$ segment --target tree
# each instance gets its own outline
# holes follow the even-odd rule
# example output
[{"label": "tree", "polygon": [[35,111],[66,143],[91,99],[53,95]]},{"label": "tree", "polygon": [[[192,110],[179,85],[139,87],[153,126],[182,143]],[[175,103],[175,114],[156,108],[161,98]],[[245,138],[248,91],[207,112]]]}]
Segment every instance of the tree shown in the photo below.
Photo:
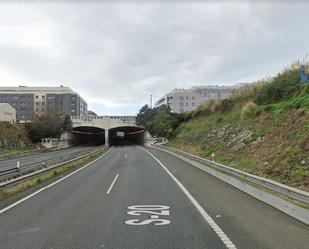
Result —
[{"label": "tree", "polygon": [[63,123],[63,127],[62,127],[64,131],[71,131],[72,129],[72,123],[71,119],[69,115],[65,115]]},{"label": "tree", "polygon": [[37,143],[35,142],[40,142],[41,139],[44,138],[50,137],[55,138],[59,138],[63,132],[63,131],[71,129],[71,121],[69,115],[68,118],[63,116],[63,115],[50,114],[44,116],[38,117],[33,121],[30,123],[26,124],[26,126],[28,130],[28,135],[32,142]]},{"label": "tree", "polygon": [[140,110],[137,116],[136,120],[138,125],[142,125],[149,131],[151,135],[156,136],[167,137],[171,137],[174,131],[184,119],[184,115],[180,114],[172,113],[169,107],[165,105],[152,109],[147,106],[149,105],[144,105]]},{"label": "tree", "polygon": [[142,107],[137,115],[136,120],[137,125],[145,126],[145,124],[147,121],[147,120],[151,119],[152,116],[154,112],[153,109],[151,109],[147,104]]}]

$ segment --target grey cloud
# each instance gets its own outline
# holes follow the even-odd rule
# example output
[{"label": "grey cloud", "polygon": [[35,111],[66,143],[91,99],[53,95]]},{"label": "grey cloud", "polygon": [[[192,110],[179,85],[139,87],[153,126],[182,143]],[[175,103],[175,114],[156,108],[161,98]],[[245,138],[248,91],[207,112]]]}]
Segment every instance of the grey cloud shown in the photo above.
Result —
[{"label": "grey cloud", "polygon": [[188,87],[199,84],[231,84],[241,81],[249,81],[274,73],[287,63],[305,55],[308,51],[307,43],[308,35],[305,31],[305,26],[309,19],[305,8],[309,6],[306,2],[293,5],[285,3],[265,3],[261,4],[239,1],[228,3],[223,1],[218,4],[213,2],[177,5],[172,2],[168,4],[139,4],[130,1],[119,4],[91,2],[93,4],[57,4],[4,6],[6,15],[0,15],[0,31],[5,25],[18,26],[16,19],[10,17],[9,13],[13,13],[22,22],[32,26],[31,32],[36,33],[36,27],[41,33],[43,26],[48,32],[47,44],[41,46],[25,44],[21,47],[18,41],[1,46],[0,41],[1,68],[17,75],[34,84],[47,82],[56,84],[61,83],[69,85],[86,96],[89,102],[100,103],[104,112],[104,106],[131,106],[137,110],[140,106],[148,101],[149,94],[160,95],[176,87]]}]

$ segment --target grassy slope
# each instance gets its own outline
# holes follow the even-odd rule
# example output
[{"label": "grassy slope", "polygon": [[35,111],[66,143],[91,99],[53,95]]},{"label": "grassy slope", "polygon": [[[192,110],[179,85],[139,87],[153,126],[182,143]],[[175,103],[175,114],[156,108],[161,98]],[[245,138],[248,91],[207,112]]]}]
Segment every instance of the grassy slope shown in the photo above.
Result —
[{"label": "grassy slope", "polygon": [[31,143],[27,135],[27,131],[24,125],[13,125],[9,123],[4,122],[0,122],[0,154],[8,152],[14,150],[19,149],[23,149],[31,146]]},{"label": "grassy slope", "polygon": [[216,156],[216,161],[221,162],[225,164],[245,171],[251,173],[275,180],[301,189],[309,191],[309,95],[293,97],[292,99],[275,104],[269,105],[260,105],[255,108],[253,114],[245,118],[241,119],[241,107],[226,114],[216,112],[210,115],[197,117],[181,125],[177,131],[178,135],[168,143],[169,145],[209,159],[213,151]]}]

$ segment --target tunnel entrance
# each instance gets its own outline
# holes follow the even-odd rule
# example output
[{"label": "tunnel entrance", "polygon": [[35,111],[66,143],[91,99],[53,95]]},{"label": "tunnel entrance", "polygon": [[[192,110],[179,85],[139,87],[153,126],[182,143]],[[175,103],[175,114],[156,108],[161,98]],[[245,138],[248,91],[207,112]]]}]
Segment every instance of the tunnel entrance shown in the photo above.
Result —
[{"label": "tunnel entrance", "polygon": [[73,145],[79,145],[96,146],[105,144],[105,130],[101,128],[89,126],[79,126],[81,127],[76,127],[72,129],[72,141]]},{"label": "tunnel entrance", "polygon": [[130,126],[124,126],[120,127],[116,127],[111,129],[109,129],[109,144],[113,146],[129,145],[138,144],[142,145],[144,143],[144,139],[145,129],[140,127]]}]

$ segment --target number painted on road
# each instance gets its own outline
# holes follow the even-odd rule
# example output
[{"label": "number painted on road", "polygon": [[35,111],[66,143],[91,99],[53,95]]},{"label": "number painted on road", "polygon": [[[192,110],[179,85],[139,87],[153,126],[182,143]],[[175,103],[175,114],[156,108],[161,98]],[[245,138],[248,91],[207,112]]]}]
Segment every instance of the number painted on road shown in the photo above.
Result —
[{"label": "number painted on road", "polygon": [[129,215],[139,216],[145,214],[151,215],[149,219],[142,220],[138,219],[125,220],[125,224],[130,225],[147,225],[152,223],[154,225],[167,225],[171,223],[172,222],[168,219],[163,219],[159,216],[169,216],[170,212],[169,211],[170,206],[158,205],[137,205],[133,206],[128,206],[129,211],[127,211],[128,216]]}]

